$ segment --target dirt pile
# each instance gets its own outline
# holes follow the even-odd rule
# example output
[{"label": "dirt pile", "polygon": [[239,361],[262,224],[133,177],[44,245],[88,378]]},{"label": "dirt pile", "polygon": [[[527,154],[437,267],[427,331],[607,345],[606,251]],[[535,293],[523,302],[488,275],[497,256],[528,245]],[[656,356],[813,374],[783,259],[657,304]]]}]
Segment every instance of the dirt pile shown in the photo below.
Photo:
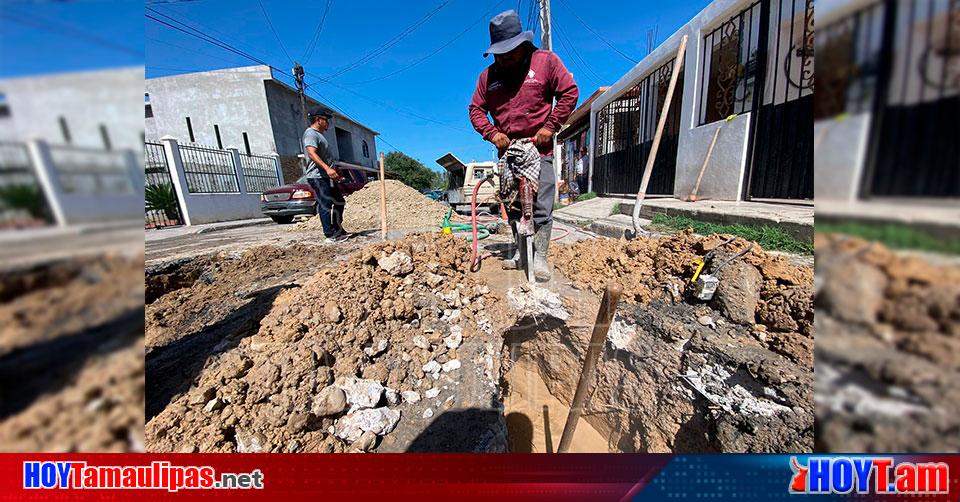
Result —
[{"label": "dirt pile", "polygon": [[269,287],[292,282],[311,275],[331,261],[333,254],[329,247],[298,244],[290,247],[259,246],[240,253],[219,254],[201,259],[183,259],[148,267],[146,274],[146,344],[149,351],[154,347],[167,345],[184,336],[209,328],[225,321],[234,313],[252,302],[258,293]]},{"label": "dirt pile", "polygon": [[[399,181],[386,180],[387,224],[389,229],[422,229],[438,227],[441,221],[449,210],[448,206],[430,199],[414,189]],[[355,232],[380,228],[380,181],[370,183],[347,197],[342,226],[348,231]],[[321,230],[322,226],[318,217],[312,217],[307,220],[299,223],[292,227],[293,231]]]},{"label": "dirt pile", "polygon": [[111,451],[143,451],[144,396],[143,323],[143,256],[102,255],[96,257],[72,259],[1,272],[0,303],[0,451]]},{"label": "dirt pile", "polygon": [[21,269],[10,270],[0,273],[0,357],[21,347],[79,332],[86,328],[106,323],[127,311],[141,309],[144,293],[142,279],[143,257],[129,258],[122,256],[100,256],[88,258],[78,258]]},{"label": "dirt pile", "polygon": [[[610,279],[624,287],[623,300],[629,303],[646,303],[654,299],[661,299],[669,303],[676,303],[688,297],[692,288],[690,281],[697,266],[694,262],[716,248],[714,262],[721,263],[749,246],[749,242],[739,237],[717,250],[730,236],[715,235],[699,236],[689,230],[665,237],[616,240],[607,238],[584,240],[571,245],[555,246],[551,249],[551,261],[564,276],[572,280],[576,286],[599,293]],[[712,305],[733,321],[746,325],[757,324],[756,329],[764,331],[795,332],[812,337],[813,310],[811,301],[813,278],[813,268],[795,266],[785,256],[766,253],[756,244],[745,254],[720,270],[720,285]],[[709,263],[702,273],[712,272]]]},{"label": "dirt pile", "polygon": [[[490,313],[499,307],[484,284],[467,273],[468,249],[464,241],[434,234],[417,236],[365,248],[334,267],[323,269],[301,287],[291,287],[279,293],[256,334],[209,358],[189,389],[176,397],[146,425],[148,451],[257,451],[270,452],[411,451],[502,451],[506,446],[504,422],[498,412],[499,340],[494,334]],[[461,433],[466,427],[473,431],[468,437]]]},{"label": "dirt pile", "polygon": [[[755,245],[738,260],[731,262],[719,271],[720,285],[713,300],[704,303],[691,297],[689,280],[695,271],[694,261],[728,240],[723,236],[697,236],[687,232],[664,237],[627,240],[595,239],[553,248],[553,263],[577,287],[591,292],[588,297],[565,301],[573,315],[569,320],[540,322],[536,332],[516,327],[508,336],[510,343],[518,342],[519,360],[533,360],[551,392],[567,403],[572,398],[577,375],[568,368],[580,368],[602,288],[611,279],[620,283],[625,290],[615,323],[611,327],[598,370],[597,385],[584,418],[607,439],[612,451],[639,452],[800,452],[813,450],[813,270],[796,266],[782,256],[769,254]],[[716,250],[714,261],[720,264],[750,244],[740,238]]]},{"label": "dirt pile", "polygon": [[960,448],[960,438],[955,434],[960,424],[960,291],[960,260],[954,259],[952,263],[934,264],[929,258],[890,251],[882,245],[840,235],[818,235],[815,241],[817,268],[816,322],[817,326],[817,448],[824,451],[955,451]]}]

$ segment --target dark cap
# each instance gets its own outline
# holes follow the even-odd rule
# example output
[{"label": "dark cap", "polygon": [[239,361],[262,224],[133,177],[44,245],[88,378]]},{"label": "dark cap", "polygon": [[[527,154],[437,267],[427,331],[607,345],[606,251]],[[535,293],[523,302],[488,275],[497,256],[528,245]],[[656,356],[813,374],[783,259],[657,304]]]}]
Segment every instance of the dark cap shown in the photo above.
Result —
[{"label": "dark cap", "polygon": [[319,107],[313,109],[308,112],[308,118],[322,117],[329,119],[333,117],[333,113],[328,109],[323,107]]}]

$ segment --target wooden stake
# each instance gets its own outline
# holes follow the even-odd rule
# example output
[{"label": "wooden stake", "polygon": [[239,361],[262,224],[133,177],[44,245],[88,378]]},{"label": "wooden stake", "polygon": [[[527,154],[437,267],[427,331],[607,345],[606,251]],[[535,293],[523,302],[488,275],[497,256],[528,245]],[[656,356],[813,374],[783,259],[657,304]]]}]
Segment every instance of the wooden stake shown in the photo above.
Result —
[{"label": "wooden stake", "polygon": [[645,168],[639,191],[637,195],[632,217],[635,236],[645,232],[640,225],[640,209],[645,196],[658,150],[662,134],[665,127],[667,117],[676,85],[683,62],[688,36],[684,35],[680,43],[667,92]]},{"label": "wooden stake", "polygon": [[381,236],[383,240],[387,240],[387,228],[386,205],[385,173],[384,160],[384,154],[380,151],[379,163],[380,185],[380,205],[381,227]]},{"label": "wooden stake", "polygon": [[593,382],[593,378],[600,354],[602,350],[622,292],[622,286],[610,282],[606,287],[600,306],[589,345],[587,349],[583,367],[557,450],[558,453],[564,453],[568,450],[578,423],[589,389]]},{"label": "wooden stake", "polygon": [[687,199],[688,201],[695,202],[698,198],[698,193],[701,183],[703,177],[719,135],[722,125],[722,123],[716,130],[708,149],[706,156],[699,172],[695,187]]}]

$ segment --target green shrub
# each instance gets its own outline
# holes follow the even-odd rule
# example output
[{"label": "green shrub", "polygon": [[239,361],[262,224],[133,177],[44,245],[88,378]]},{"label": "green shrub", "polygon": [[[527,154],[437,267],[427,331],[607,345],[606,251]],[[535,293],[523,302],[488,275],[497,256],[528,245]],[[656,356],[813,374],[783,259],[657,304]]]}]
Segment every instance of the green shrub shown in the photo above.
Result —
[{"label": "green shrub", "polygon": [[172,186],[167,183],[160,183],[146,186],[144,191],[145,207],[145,211],[161,211],[167,219],[172,220],[178,219],[178,204],[176,194]]},{"label": "green shrub", "polygon": [[12,185],[0,187],[0,205],[13,209],[25,210],[33,217],[41,219],[45,219],[48,217],[43,195],[39,187],[32,185],[24,185]]}]

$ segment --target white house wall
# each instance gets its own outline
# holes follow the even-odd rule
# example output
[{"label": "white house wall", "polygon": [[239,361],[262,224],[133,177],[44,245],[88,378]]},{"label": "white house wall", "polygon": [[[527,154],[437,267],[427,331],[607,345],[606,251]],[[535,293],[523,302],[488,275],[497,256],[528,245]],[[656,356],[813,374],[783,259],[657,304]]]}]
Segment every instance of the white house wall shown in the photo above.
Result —
[{"label": "white house wall", "polygon": [[[604,107],[664,63],[675,57],[683,35],[688,36],[684,65],[684,79],[682,88],[678,87],[677,92],[682,92],[681,118],[674,195],[678,197],[688,195],[694,186],[710,143],[717,127],[723,126],[700,188],[700,195],[719,200],[743,200],[743,187],[748,157],[747,141],[751,112],[740,114],[730,122],[721,121],[697,126],[700,97],[701,74],[706,70],[703,64],[704,36],[754,2],[745,0],[714,0],[615,83],[591,105],[591,144],[596,144],[596,114]],[[592,174],[595,155],[590,155]],[[785,81],[777,85],[786,85]]]}]

